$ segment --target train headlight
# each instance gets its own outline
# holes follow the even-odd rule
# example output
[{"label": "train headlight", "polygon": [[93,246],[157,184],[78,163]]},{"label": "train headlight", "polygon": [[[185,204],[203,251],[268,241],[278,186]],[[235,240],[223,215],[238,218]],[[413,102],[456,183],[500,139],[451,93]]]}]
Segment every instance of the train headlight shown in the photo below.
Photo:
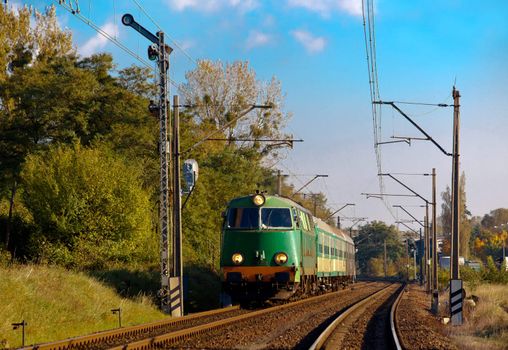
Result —
[{"label": "train headlight", "polygon": [[280,252],[281,253],[277,253],[274,258],[276,264],[281,265],[285,264],[288,260],[288,257],[286,253]]},{"label": "train headlight", "polygon": [[234,253],[232,256],[232,262],[236,265],[241,265],[239,264],[243,263],[244,259],[242,255],[243,254],[238,253]]},{"label": "train headlight", "polygon": [[253,204],[259,207],[260,206],[262,206],[265,202],[265,197],[261,194],[257,194],[253,196],[252,199]]}]

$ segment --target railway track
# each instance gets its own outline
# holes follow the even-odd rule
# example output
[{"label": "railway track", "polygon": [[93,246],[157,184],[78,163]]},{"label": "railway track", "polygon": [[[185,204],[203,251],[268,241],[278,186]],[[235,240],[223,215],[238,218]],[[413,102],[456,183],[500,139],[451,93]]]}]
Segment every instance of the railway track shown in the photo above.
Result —
[{"label": "railway track", "polygon": [[[131,350],[157,348],[177,348],[181,346],[192,348],[193,346],[186,342],[188,339],[204,335],[214,330],[226,334],[230,333],[226,329],[228,326],[237,324],[245,320],[258,319],[265,315],[272,314],[276,314],[288,309],[297,308],[302,305],[309,303],[318,303],[324,300],[332,298],[336,295],[344,294],[344,290],[338,292],[320,295],[285,304],[275,306],[223,319],[206,324],[204,324],[174,332],[144,339],[139,341],[133,342],[112,348],[110,350]],[[228,348],[226,345],[224,348]]]},{"label": "railway track", "polygon": [[55,350],[78,349],[107,349],[129,342],[133,342],[137,340],[162,334],[187,328],[191,328],[201,324],[213,322],[222,318],[227,318],[238,314],[249,313],[245,310],[240,310],[239,305],[226,308],[208,311],[177,318],[170,318],[150,323],[134,326],[115,329],[72,338],[54,342],[35,345],[22,348],[22,350]]},{"label": "railway track", "polygon": [[358,305],[359,299],[365,304],[373,298],[379,299],[381,295],[393,293],[397,286],[390,285],[386,288],[386,283],[374,282],[376,283],[359,283],[340,291],[321,295],[289,303],[254,311],[242,310],[236,307],[210,311],[174,319],[169,319],[139,326],[122,328],[56,342],[32,346],[23,349],[59,350],[70,349],[113,349],[117,350],[163,348],[220,348],[224,349],[235,348],[293,348],[308,349],[319,334],[316,330],[322,330],[339,315],[350,309],[352,305]]},{"label": "railway track", "polygon": [[363,299],[352,305],[331,322],[329,326],[321,333],[310,347],[311,350],[324,349],[359,348],[393,349],[402,349],[399,338],[395,317],[398,305],[403,294],[404,287],[399,284],[393,284]]},{"label": "railway track", "polygon": [[156,347],[169,348],[175,348],[198,349],[203,348],[226,349],[261,349],[266,348],[307,349],[312,342],[308,341],[313,338],[313,331],[320,325],[338,312],[351,304],[384,287],[386,284],[376,283],[362,283],[347,289],[257,311],[244,316],[218,322],[196,330],[192,330],[193,334],[170,334],[166,336],[141,343],[130,345],[124,349],[146,349],[154,343]]}]

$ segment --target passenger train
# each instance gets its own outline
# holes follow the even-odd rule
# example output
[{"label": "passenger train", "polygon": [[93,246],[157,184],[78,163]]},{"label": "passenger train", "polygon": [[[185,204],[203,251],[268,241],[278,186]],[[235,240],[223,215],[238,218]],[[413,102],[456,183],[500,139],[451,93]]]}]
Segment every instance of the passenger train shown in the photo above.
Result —
[{"label": "passenger train", "polygon": [[235,302],[254,300],[287,299],[296,293],[311,294],[328,290],[336,290],[355,279],[355,250],[353,240],[347,234],[315,217],[306,209],[291,199],[278,196],[257,193],[253,195],[236,198],[230,201],[224,215],[224,223],[221,241],[221,275],[223,292]]}]

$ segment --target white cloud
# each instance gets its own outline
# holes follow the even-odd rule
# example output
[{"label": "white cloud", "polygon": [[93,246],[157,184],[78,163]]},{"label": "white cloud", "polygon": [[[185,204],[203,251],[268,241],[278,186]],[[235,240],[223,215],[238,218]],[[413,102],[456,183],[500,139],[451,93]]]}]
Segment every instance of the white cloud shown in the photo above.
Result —
[{"label": "white cloud", "polygon": [[[108,39],[98,32],[94,37],[91,38],[87,41],[80,47],[78,47],[78,52],[83,56],[89,56],[97,52],[105,47],[108,43]],[[112,22],[108,22],[102,26],[101,30],[105,32],[111,36],[115,37],[116,33],[118,33],[118,29],[117,25]]]},{"label": "white cloud", "polygon": [[307,52],[312,53],[317,53],[323,50],[327,43],[325,38],[321,37],[314,36],[310,33],[306,31],[302,30],[296,30],[291,32],[294,38],[303,45]]},{"label": "white cloud", "polygon": [[246,41],[246,45],[247,49],[251,49],[255,47],[263,46],[269,44],[273,38],[269,35],[258,31],[251,30],[253,31],[250,31],[249,35]]},{"label": "white cloud", "polygon": [[333,11],[337,11],[344,12],[350,15],[355,16],[362,16],[362,0],[288,0],[288,5],[292,7],[299,7],[304,8],[311,11],[319,13],[322,17],[329,17]]},{"label": "white cloud", "polygon": [[228,7],[237,9],[243,12],[247,12],[259,6],[258,0],[166,0],[169,6],[174,10],[179,11],[183,11],[187,9],[192,9],[203,12],[215,12],[223,8],[227,8]]},{"label": "white cloud", "polygon": [[180,48],[186,51],[190,49],[195,47],[196,45],[195,41],[191,39],[183,39],[185,40],[178,41]]}]

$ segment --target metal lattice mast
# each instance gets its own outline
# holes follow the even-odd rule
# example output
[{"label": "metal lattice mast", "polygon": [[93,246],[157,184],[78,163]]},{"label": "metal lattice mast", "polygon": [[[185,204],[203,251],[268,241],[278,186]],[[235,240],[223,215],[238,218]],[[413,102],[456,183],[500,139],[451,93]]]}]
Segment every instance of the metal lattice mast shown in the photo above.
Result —
[{"label": "metal lattice mast", "polygon": [[158,32],[158,51],[159,55],[158,59],[159,71],[159,112],[160,134],[159,142],[160,160],[160,221],[161,239],[160,243],[161,283],[160,298],[161,296],[161,308],[164,313],[170,313],[170,308],[169,283],[171,264],[170,265],[169,235],[171,231],[171,221],[169,203],[170,203],[169,196],[170,192],[169,185],[168,155],[170,154],[170,146],[168,128],[168,100],[167,71],[169,68],[169,56],[166,51],[163,32]]}]

